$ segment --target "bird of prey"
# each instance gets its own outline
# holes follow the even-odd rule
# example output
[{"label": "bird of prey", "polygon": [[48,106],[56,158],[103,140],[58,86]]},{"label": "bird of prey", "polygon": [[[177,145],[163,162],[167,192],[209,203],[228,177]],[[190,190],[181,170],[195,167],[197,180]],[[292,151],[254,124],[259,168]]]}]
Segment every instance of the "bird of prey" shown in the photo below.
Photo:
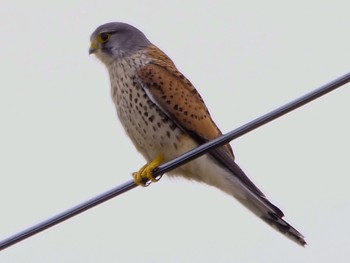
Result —
[{"label": "bird of prey", "polygon": [[[109,74],[111,85],[111,95],[119,118],[127,134],[137,149],[149,163],[133,174],[135,182],[140,185],[144,185],[149,181],[156,181],[152,174],[153,170],[163,162],[168,161],[200,145],[218,137],[222,134],[212,118],[202,98],[190,81],[178,70],[170,58],[150,41],[140,30],[128,24],[120,22],[112,22],[99,26],[90,37],[91,44],[89,53],[94,55],[105,64]],[[188,179],[205,183],[215,187],[232,196],[260,218],[302,246],[306,244],[303,235],[282,219],[284,215],[280,209],[271,203],[236,163],[231,147],[227,144],[212,151],[176,169],[168,174],[182,176]]]}]

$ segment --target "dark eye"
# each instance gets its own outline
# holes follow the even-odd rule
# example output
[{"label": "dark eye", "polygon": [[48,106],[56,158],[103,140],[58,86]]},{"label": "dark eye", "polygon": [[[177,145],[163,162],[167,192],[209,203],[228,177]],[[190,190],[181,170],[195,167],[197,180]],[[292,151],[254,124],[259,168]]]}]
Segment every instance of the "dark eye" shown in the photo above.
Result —
[{"label": "dark eye", "polygon": [[97,39],[99,43],[105,43],[110,39],[111,35],[111,33],[101,33],[99,34]]}]

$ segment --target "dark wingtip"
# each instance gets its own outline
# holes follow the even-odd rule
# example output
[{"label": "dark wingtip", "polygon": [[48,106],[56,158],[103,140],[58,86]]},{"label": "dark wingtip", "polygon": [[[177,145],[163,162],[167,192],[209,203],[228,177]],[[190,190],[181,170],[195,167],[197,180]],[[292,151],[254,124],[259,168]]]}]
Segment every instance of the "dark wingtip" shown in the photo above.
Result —
[{"label": "dark wingtip", "polygon": [[268,216],[263,216],[260,218],[276,229],[281,233],[285,235],[292,240],[298,244],[304,247],[307,245],[304,236],[300,233],[294,228],[280,217],[274,214],[270,213],[269,212]]}]

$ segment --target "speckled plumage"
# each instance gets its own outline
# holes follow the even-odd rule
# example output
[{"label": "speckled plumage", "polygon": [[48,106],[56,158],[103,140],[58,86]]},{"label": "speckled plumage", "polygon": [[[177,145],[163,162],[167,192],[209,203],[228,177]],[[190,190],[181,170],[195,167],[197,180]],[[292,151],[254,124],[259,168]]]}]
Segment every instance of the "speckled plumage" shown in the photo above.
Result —
[{"label": "speckled plumage", "polygon": [[166,160],[177,156],[176,150],[180,145],[180,138],[184,133],[171,121],[167,115],[163,113],[155,103],[151,101],[137,75],[138,70],[150,62],[146,56],[144,51],[140,51],[129,57],[120,60],[110,64],[109,70],[111,82],[111,90],[112,98],[115,104],[118,115],[127,133],[136,147],[146,158],[149,161],[153,160],[163,148],[174,148],[174,151],[169,151],[163,153]]},{"label": "speckled plumage", "polygon": [[[169,57],[147,39],[141,31],[127,24],[121,23],[108,23],[97,28],[91,37],[91,44],[90,53],[94,53],[106,66],[109,72],[111,83],[111,93],[120,121],[139,152],[150,162],[161,154],[166,162],[199,145],[220,136],[221,132],[212,119],[209,112],[200,95],[188,79],[178,71],[176,67]],[[264,195],[250,180],[235,162],[233,152],[230,146],[226,145],[215,150],[175,170],[171,173],[214,186],[233,196],[246,207],[266,222],[301,245],[306,244],[302,235],[282,219],[283,215],[282,211],[272,204]]]}]

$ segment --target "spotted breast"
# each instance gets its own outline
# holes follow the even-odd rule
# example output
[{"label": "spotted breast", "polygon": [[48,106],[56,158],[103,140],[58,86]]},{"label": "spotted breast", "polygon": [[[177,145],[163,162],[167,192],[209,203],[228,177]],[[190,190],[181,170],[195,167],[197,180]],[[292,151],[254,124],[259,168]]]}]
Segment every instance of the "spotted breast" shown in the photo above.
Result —
[{"label": "spotted breast", "polygon": [[192,142],[187,142],[181,139],[185,136],[183,131],[152,101],[147,92],[147,87],[144,86],[137,75],[137,70],[151,61],[145,55],[143,51],[133,54],[132,56],[126,57],[114,62],[110,67],[109,73],[111,82],[111,93],[117,112],[119,118],[126,132],[140,153],[149,161],[155,158],[161,152],[164,156],[164,160],[170,160],[191,149],[197,145]]}]

